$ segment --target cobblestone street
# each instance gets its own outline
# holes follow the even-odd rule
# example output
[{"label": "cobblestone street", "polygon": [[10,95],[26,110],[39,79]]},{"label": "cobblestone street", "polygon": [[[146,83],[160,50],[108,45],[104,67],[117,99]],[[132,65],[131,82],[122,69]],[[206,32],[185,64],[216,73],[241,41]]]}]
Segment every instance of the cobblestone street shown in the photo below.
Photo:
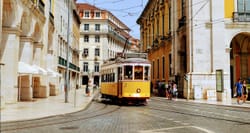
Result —
[{"label": "cobblestone street", "polygon": [[137,133],[172,132],[181,133],[185,132],[200,133],[228,133],[235,132],[239,130],[243,133],[247,133],[249,130],[250,121],[249,108],[244,108],[228,106],[222,106],[189,102],[177,101],[170,101],[163,98],[153,97],[148,102],[148,106],[142,106],[126,105],[120,106],[107,102],[93,101],[87,109],[74,113],[34,120],[4,123],[1,126],[3,132],[9,132],[13,133],[18,131],[20,133],[30,133],[34,132],[41,133],[45,132],[49,133],[60,132],[65,133],[69,132],[74,133],[100,133],[98,132],[107,133]]}]

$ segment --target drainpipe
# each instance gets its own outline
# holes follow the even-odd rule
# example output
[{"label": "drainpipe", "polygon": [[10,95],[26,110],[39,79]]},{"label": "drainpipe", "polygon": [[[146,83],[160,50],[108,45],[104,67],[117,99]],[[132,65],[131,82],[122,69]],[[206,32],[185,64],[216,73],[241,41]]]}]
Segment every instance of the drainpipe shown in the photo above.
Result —
[{"label": "drainpipe", "polygon": [[66,57],[67,64],[66,69],[66,79],[65,86],[66,84],[65,88],[66,86],[65,91],[65,103],[68,103],[68,98],[69,84],[69,34],[70,26],[69,21],[70,23],[70,17],[69,19],[70,15],[70,9],[71,5],[70,2],[71,4],[70,0],[68,0],[68,20],[67,35],[67,42]]},{"label": "drainpipe", "polygon": [[210,62],[210,68],[211,74],[214,70],[213,65],[214,67],[213,62],[213,40],[214,42],[213,37],[213,6],[212,8],[213,5],[212,0],[210,0],[210,27],[211,25],[210,30],[210,59],[211,57]]},{"label": "drainpipe", "polygon": [[193,1],[194,0],[190,0],[189,5],[189,6],[186,7],[189,7],[189,16],[190,20],[189,21],[188,19],[189,23],[190,30],[189,35],[190,33],[189,37],[190,35],[189,40],[189,54],[190,54],[189,58],[190,62],[189,65],[190,63],[189,72],[188,81],[187,96],[187,100],[191,99],[190,98],[190,93],[192,81],[193,65],[193,10],[191,5],[190,7],[191,4],[192,6]]},{"label": "drainpipe", "polygon": [[[1,81],[1,66],[5,65],[5,64],[0,62],[0,97],[2,97],[2,89],[1,84],[2,86]],[[2,100],[2,99],[1,98],[1,100]]]}]

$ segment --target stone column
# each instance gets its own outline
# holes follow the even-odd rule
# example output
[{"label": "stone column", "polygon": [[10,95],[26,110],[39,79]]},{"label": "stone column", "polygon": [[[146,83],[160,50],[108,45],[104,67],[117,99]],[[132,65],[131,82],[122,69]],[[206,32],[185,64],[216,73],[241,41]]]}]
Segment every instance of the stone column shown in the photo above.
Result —
[{"label": "stone column", "polygon": [[4,68],[3,66],[2,69],[2,82],[1,95],[6,103],[13,103],[17,101],[18,90],[17,86],[18,68],[18,64],[19,44],[19,36],[20,32],[18,27],[3,27],[2,32],[2,38],[1,42],[0,49],[1,62],[5,64]]},{"label": "stone column", "polygon": [[[20,61],[24,62],[30,65],[31,65],[32,61],[33,53],[33,44],[32,46],[33,41],[32,37],[21,37],[20,40],[19,60]],[[18,75],[22,78],[18,81],[20,82],[19,85],[21,86],[19,91],[20,95],[20,100],[29,101],[33,99],[32,76],[31,74],[24,76],[23,77],[21,73],[21,75]]]}]

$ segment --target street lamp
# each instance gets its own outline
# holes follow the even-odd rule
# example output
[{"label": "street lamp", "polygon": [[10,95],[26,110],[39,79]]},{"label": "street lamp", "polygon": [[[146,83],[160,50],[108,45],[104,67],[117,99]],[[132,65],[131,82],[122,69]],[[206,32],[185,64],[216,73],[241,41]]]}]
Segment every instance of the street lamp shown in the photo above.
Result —
[{"label": "street lamp", "polygon": [[1,95],[2,90],[1,85],[1,66],[6,65],[4,63],[0,63],[0,97]]},{"label": "street lamp", "polygon": [[65,103],[68,103],[68,98],[69,84],[69,35],[70,31],[69,33],[70,23],[69,25],[70,19],[70,10],[71,4],[70,0],[68,0],[68,20],[67,35],[67,42],[66,57],[67,65],[66,70],[66,74],[65,89]]}]

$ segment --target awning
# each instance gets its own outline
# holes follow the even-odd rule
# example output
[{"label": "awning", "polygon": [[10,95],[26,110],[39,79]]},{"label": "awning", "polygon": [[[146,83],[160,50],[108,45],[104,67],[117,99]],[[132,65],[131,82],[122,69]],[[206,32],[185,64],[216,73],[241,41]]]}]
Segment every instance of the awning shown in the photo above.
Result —
[{"label": "awning", "polygon": [[61,77],[63,76],[59,73],[49,68],[47,68],[48,74],[49,76],[54,77]]},{"label": "awning", "polygon": [[46,75],[47,75],[47,71],[39,66],[38,66],[34,64],[34,65],[31,66],[36,69],[37,69],[39,74]]},{"label": "awning", "polygon": [[18,73],[25,74],[39,74],[39,73],[38,69],[37,69],[26,63],[22,62],[18,62]]}]

